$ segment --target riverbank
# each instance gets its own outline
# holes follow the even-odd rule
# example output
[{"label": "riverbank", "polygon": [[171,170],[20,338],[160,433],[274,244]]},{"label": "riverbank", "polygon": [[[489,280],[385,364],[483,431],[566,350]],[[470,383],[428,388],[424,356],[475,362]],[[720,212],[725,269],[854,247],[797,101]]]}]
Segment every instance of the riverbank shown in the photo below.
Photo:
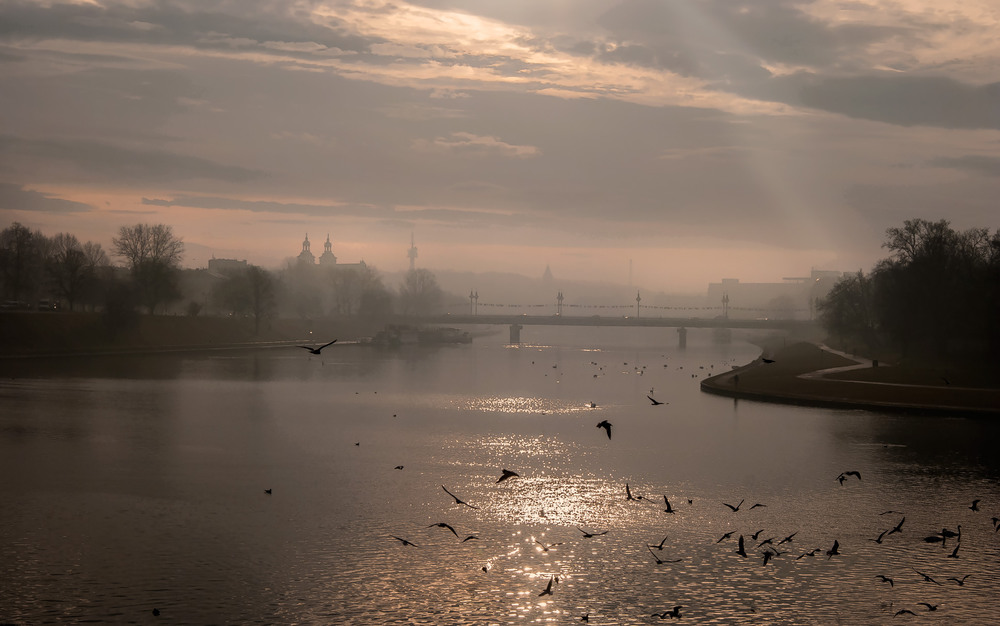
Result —
[{"label": "riverbank", "polygon": [[1000,389],[989,373],[956,371],[877,364],[825,349],[815,344],[802,342],[766,352],[770,364],[759,358],[745,365],[701,381],[701,388],[704,392],[741,399],[798,405],[944,415],[1000,416]]},{"label": "riverbank", "polygon": [[274,320],[256,330],[252,319],[188,316],[136,316],[124,327],[111,327],[103,315],[95,313],[33,312],[0,312],[0,357],[37,357],[79,354],[109,354],[163,351],[200,350],[322,344],[334,339],[349,341],[371,336],[382,327],[381,322],[361,320]]}]

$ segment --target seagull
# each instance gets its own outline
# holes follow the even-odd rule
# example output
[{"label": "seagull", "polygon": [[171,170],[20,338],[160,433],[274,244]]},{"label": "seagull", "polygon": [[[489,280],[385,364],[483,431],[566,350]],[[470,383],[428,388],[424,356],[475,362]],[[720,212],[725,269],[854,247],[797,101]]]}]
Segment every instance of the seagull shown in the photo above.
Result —
[{"label": "seagull", "polygon": [[966,574],[961,579],[954,577],[949,577],[948,580],[953,580],[960,586],[964,586],[965,580],[970,575]]},{"label": "seagull", "polygon": [[630,489],[630,485],[626,482],[626,490],[627,500],[631,501],[632,500],[640,500],[644,498],[641,495],[633,496]]},{"label": "seagull", "polygon": [[756,503],[750,507],[750,510],[752,510],[756,508],[764,507],[768,506],[767,505],[760,503]]},{"label": "seagull", "polygon": [[393,535],[389,537],[391,537],[401,542],[403,546],[406,546],[419,547],[418,545],[411,542],[405,539]]},{"label": "seagull", "polygon": [[735,506],[732,505],[727,503],[722,503],[729,508],[734,512],[737,512],[742,505],[744,501],[745,500],[741,500],[739,504]]},{"label": "seagull", "polygon": [[839,555],[839,542],[835,539],[833,546],[826,552],[828,559],[835,555]]},{"label": "seagull", "polygon": [[940,585],[942,584],[928,575],[919,571],[914,568],[910,568],[915,572],[922,577],[925,581],[930,582]]},{"label": "seagull", "polygon": [[400,465],[396,466],[395,465],[394,469],[399,470],[403,470],[404,466]]},{"label": "seagull", "polygon": [[648,395],[647,396],[653,406],[665,404],[664,402],[659,401],[655,399],[652,396]]},{"label": "seagull", "polygon": [[450,496],[454,499],[456,504],[463,505],[467,506],[473,509],[478,509],[479,507],[471,505],[457,497],[446,488],[442,484],[442,489]]},{"label": "seagull", "polygon": [[263,491],[267,494],[270,495],[272,494],[272,489],[270,488],[268,488]]},{"label": "seagull", "polygon": [[759,542],[756,547],[760,547],[764,545],[773,545],[773,540],[777,537],[772,537],[767,539],[766,539]]},{"label": "seagull", "polygon": [[875,539],[868,539],[880,545],[883,541],[884,536],[885,537],[887,533],[889,533],[891,529],[888,529],[884,531]]},{"label": "seagull", "polygon": [[764,530],[765,529],[760,529],[751,535],[751,537],[754,541],[758,541],[759,536]]},{"label": "seagull", "polygon": [[580,620],[584,622],[589,622],[589,611],[588,613],[581,616]]},{"label": "seagull", "polygon": [[650,616],[658,617],[662,620],[663,619],[681,618],[680,609],[684,607],[682,605],[674,606],[671,610],[660,613],[654,613]]},{"label": "seagull", "polygon": [[335,340],[321,346],[315,348],[308,346],[297,346],[307,350],[312,354],[316,355],[320,355],[322,350],[327,347],[331,345],[337,341],[337,339],[333,339]]},{"label": "seagull", "polygon": [[724,540],[730,538],[731,536],[735,531],[729,531],[719,538],[716,543],[720,543]]},{"label": "seagull", "polygon": [[452,532],[456,537],[458,537],[457,533],[452,526],[446,523],[442,522],[429,525],[427,528],[436,527],[440,527],[445,528]]},{"label": "seagull", "polygon": [[888,577],[884,575],[876,575],[876,578],[878,578],[883,582],[890,584],[890,588],[894,586],[894,582],[893,579]]},{"label": "seagull", "polygon": [[747,555],[745,551],[744,540],[744,536],[740,534],[738,542],[738,548],[736,553],[745,558],[747,558]]},{"label": "seagull", "polygon": [[926,602],[918,602],[917,604],[923,605],[927,607],[929,612],[930,611],[936,611],[939,605],[935,604],[931,604]]},{"label": "seagull", "polygon": [[563,545],[563,542],[554,543],[550,544],[545,544],[541,542],[536,539],[534,542],[540,545],[543,552],[547,552],[551,548],[556,546]]},{"label": "seagull", "polygon": [[903,614],[907,614],[914,615],[916,614],[907,609],[901,609],[894,614],[894,617]]},{"label": "seagull", "polygon": [[611,439],[611,434],[612,424],[606,420],[602,420],[601,422],[596,425],[596,427],[605,429],[607,433],[608,438]]},{"label": "seagull", "polygon": [[796,531],[790,535],[780,541],[778,545],[780,545],[787,542],[792,542],[795,535],[797,535],[798,531]]},{"label": "seagull", "polygon": [[662,550],[664,546],[665,542],[665,541],[669,538],[665,536],[658,545],[655,545],[647,544],[647,547],[652,548],[654,548],[658,550]]},{"label": "seagull", "polygon": [[902,532],[902,528],[903,524],[904,523],[906,518],[904,516],[895,527],[888,532],[889,535],[900,532]]},{"label": "seagull", "polygon": [[663,496],[665,502],[666,508],[663,512],[668,513],[674,514],[674,511],[666,495]]},{"label": "seagull", "polygon": [[607,534],[609,531],[606,530],[602,532],[589,533],[578,527],[577,528],[583,534],[584,538],[590,538],[601,535]]},{"label": "seagull", "polygon": [[153,608],[152,611],[152,615],[155,616],[159,616],[160,614],[160,612],[158,608]]},{"label": "seagull", "polygon": [[520,475],[515,472],[511,471],[512,470],[502,469],[502,475],[497,479],[496,484],[502,482],[512,477],[517,477]]},{"label": "seagull", "polygon": [[807,552],[806,552],[796,557],[796,561],[804,557],[809,556],[815,556],[815,554],[822,548],[817,548]]},{"label": "seagull", "polygon": [[766,549],[761,553],[763,557],[763,566],[766,566],[769,560],[773,557],[779,554],[777,551]]},{"label": "seagull", "polygon": [[981,500],[979,499],[975,499],[971,504],[970,509],[974,512],[980,511],[979,510],[978,504]]},{"label": "seagull", "polygon": [[546,587],[542,592],[538,594],[540,597],[546,595],[552,595],[552,585],[555,577],[551,577]]},{"label": "seagull", "polygon": [[474,535],[470,535],[468,536],[462,540],[462,543],[469,541],[469,540],[478,539],[478,537]]},{"label": "seagull", "polygon": [[856,476],[860,482],[861,478],[860,472],[851,470],[852,471],[846,471],[841,473],[837,478],[842,486],[848,476]]},{"label": "seagull", "polygon": [[652,550],[652,546],[646,546],[657,564],[672,563],[680,562],[683,559],[666,560],[660,559]]}]

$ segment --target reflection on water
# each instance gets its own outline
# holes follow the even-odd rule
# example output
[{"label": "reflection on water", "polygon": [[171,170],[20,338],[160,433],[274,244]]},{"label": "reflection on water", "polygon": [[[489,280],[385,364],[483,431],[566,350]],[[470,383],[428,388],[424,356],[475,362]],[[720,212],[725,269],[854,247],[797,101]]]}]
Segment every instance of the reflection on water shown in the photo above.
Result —
[{"label": "reflection on water", "polygon": [[[995,424],[983,421],[921,418],[736,402],[699,393],[698,379],[757,355],[749,343],[715,344],[692,330],[686,351],[678,351],[675,338],[654,329],[531,329],[523,331],[530,344],[513,350],[488,337],[464,346],[391,352],[347,345],[317,358],[283,350],[6,363],[0,390],[0,487],[5,504],[0,510],[0,622],[146,621],[157,606],[160,621],[200,623],[567,623],[589,613],[589,624],[649,623],[677,604],[685,622],[724,624],[898,623],[895,612],[910,609],[923,621],[988,624],[999,609],[996,568],[1000,539],[989,518],[1000,515]],[[923,538],[961,527],[961,539],[930,543]],[[844,470],[858,470],[863,480],[836,481]],[[611,440],[595,425],[604,419],[615,424]],[[668,404],[652,407],[645,396],[652,391]],[[778,553],[765,566],[762,552],[769,546]],[[520,475],[497,483],[503,468]],[[748,556],[736,554],[741,534]],[[457,504],[442,486],[470,505]],[[835,540],[840,554],[826,556]],[[738,512],[724,506],[744,501]]]}]

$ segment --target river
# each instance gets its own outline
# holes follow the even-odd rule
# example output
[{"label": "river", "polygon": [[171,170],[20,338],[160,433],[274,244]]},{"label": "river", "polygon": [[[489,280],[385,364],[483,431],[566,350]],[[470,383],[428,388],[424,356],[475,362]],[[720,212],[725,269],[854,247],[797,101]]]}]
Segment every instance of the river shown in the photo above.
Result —
[{"label": "river", "polygon": [[[998,426],[990,421],[781,406],[728,399],[699,392],[700,379],[752,360],[760,351],[737,333],[731,342],[717,342],[710,330],[692,330],[682,350],[672,329],[525,327],[521,346],[505,346],[506,330],[462,345],[385,349],[339,342],[316,357],[296,348],[181,354],[4,361],[0,386],[0,622],[435,624],[565,623],[646,624],[677,605],[685,624],[893,624],[916,618],[944,623],[994,624],[1000,611],[1000,536],[990,518],[1000,516]],[[961,527],[961,537],[930,543],[924,538]],[[737,554],[739,535],[744,536],[746,557]],[[519,475],[497,483],[504,468]],[[598,422],[613,423],[610,439]],[[768,544],[778,553],[764,563]]]}]

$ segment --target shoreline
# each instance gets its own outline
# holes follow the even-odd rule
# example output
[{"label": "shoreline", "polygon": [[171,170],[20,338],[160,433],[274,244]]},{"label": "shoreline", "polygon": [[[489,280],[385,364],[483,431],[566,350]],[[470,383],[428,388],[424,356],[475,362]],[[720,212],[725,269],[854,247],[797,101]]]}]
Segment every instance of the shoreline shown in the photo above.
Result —
[{"label": "shoreline", "polygon": [[[889,365],[878,365],[810,343],[803,342],[777,350],[770,357],[773,363],[764,363],[760,357],[747,364],[702,380],[699,386],[703,392],[732,398],[771,403],[828,408],[945,416],[1000,417],[1000,389],[996,388],[951,385],[944,376],[938,376],[937,384],[930,383],[926,372],[911,372]],[[883,374],[894,382],[878,381],[876,374]],[[908,373],[912,380],[905,383]]]}]

